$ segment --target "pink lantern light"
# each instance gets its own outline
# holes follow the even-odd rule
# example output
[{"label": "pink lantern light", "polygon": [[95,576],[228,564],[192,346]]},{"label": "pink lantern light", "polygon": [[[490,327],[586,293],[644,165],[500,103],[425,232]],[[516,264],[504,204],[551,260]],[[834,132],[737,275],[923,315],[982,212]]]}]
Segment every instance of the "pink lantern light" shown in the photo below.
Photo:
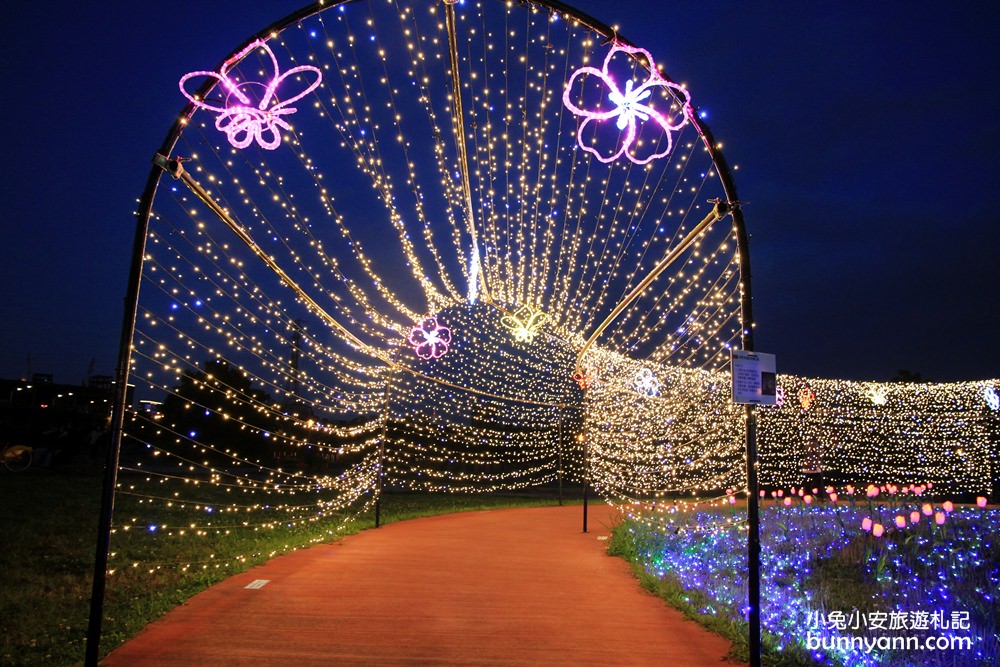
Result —
[{"label": "pink lantern light", "polygon": [[[575,115],[584,119],[578,127],[577,136],[579,146],[586,152],[592,153],[601,163],[611,163],[624,155],[635,164],[645,164],[669,154],[673,146],[673,134],[689,122],[694,112],[690,102],[690,95],[683,87],[664,78],[658,71],[650,53],[644,49],[615,43],[605,59],[602,69],[586,66],[574,71],[565,87],[563,97],[564,105]],[[588,75],[599,78],[607,91],[606,98],[614,107],[609,109],[587,110],[576,105],[571,96],[574,83]],[[621,52],[630,56],[641,54],[649,62],[649,75],[638,87],[630,78],[625,83],[624,91],[616,82],[610,72],[613,58]],[[614,119],[617,129],[622,132],[617,149],[608,157],[584,141],[584,131],[593,123],[599,123]],[[634,149],[640,122],[654,124],[663,130],[666,146],[645,156],[638,155]],[[673,122],[650,104],[650,98],[656,89],[664,90],[677,99],[682,111],[677,122]]]},{"label": "pink lantern light", "polygon": [[423,359],[437,359],[444,355],[447,351],[452,339],[451,329],[438,324],[436,317],[426,317],[411,329],[408,339],[409,344],[413,346],[417,356]]},{"label": "pink lantern light", "polygon": [[[322,81],[322,73],[318,68],[307,65],[297,66],[281,74],[276,56],[263,40],[257,40],[226,61],[218,73],[209,71],[196,71],[184,75],[179,82],[181,91],[195,106],[218,114],[215,125],[217,129],[225,133],[233,146],[240,149],[245,148],[255,141],[264,149],[273,150],[281,144],[281,130],[292,130],[291,126],[282,118],[296,112],[295,108],[289,106],[317,88]],[[228,74],[231,67],[256,48],[262,48],[270,58],[275,75],[270,82],[240,81],[230,78]],[[227,95],[222,103],[209,103],[184,89],[188,80],[199,76],[204,76],[218,80]],[[298,93],[276,103],[278,87],[291,77],[302,73],[316,74],[315,80]],[[260,100],[254,103],[254,97]]]}]

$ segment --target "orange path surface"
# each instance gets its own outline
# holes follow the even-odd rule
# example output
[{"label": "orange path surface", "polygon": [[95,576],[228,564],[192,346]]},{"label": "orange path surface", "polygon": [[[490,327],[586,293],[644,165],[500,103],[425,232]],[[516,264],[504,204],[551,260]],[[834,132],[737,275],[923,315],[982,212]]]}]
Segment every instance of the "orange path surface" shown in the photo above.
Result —
[{"label": "orange path surface", "polygon": [[[103,663],[111,667],[230,665],[360,665],[507,666],[532,665],[693,667],[735,665],[724,661],[730,642],[703,629],[640,588],[624,561],[605,554],[612,510],[604,505],[590,506],[589,533],[583,534],[580,506],[468,512],[396,523],[279,557],[214,586],[175,609],[110,654]],[[268,580],[262,588],[245,588],[256,580]]]}]

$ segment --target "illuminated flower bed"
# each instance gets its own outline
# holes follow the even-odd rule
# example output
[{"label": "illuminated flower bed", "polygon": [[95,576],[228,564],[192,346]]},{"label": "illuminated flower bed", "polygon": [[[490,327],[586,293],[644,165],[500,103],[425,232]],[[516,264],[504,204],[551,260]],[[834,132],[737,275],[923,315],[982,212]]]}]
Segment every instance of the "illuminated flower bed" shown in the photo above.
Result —
[{"label": "illuminated flower bed", "polygon": [[[762,624],[776,652],[807,655],[818,664],[857,666],[1000,665],[1000,601],[1000,511],[983,507],[954,506],[949,502],[931,504],[913,495],[888,495],[883,488],[882,496],[823,502],[784,495],[761,509],[762,563]],[[679,585],[692,594],[684,599],[704,615],[746,620],[746,539],[743,530],[718,527],[740,509],[707,509],[674,515],[677,523],[653,527],[640,520],[629,520],[619,528],[616,540],[624,540],[648,573]]]}]

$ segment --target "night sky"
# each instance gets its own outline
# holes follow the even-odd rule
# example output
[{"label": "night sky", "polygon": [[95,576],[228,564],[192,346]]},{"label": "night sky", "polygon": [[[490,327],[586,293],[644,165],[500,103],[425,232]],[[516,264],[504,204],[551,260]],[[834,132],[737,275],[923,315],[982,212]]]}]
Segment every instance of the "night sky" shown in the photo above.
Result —
[{"label": "night sky", "polygon": [[[1000,378],[998,280],[1000,178],[995,163],[1000,152],[1000,47],[996,38],[1000,9],[995,3],[863,2],[819,3],[654,2],[579,0],[572,4],[608,24],[617,24],[625,37],[651,51],[673,79],[686,83],[731,164],[740,165],[735,175],[750,232],[758,350],[777,354],[779,371],[813,377],[885,380],[902,368],[939,381]],[[2,215],[0,330],[0,377],[22,377],[28,371],[53,374],[57,382],[80,383],[93,359],[95,374],[113,374],[134,224],[132,212],[149,171],[149,161],[184,103],[176,82],[187,71],[212,68],[243,39],[304,4],[301,0],[177,0],[169,3],[20,3],[5,10]]]}]

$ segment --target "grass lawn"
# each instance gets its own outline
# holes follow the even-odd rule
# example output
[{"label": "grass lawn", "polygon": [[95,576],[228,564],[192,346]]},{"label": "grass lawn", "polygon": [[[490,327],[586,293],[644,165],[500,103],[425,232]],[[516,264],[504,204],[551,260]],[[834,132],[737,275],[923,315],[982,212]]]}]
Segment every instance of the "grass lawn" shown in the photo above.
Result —
[{"label": "grass lawn", "polygon": [[[83,661],[100,499],[101,475],[92,471],[47,471],[33,468],[23,473],[0,472],[0,532],[3,536],[0,560],[5,585],[0,590],[0,615],[5,625],[0,653],[1,665],[75,665]],[[344,514],[324,513],[316,521],[282,522],[256,515],[264,513],[248,509],[234,525],[241,529],[200,536],[180,529],[196,518],[203,523],[206,508],[187,505],[167,507],[157,500],[155,516],[164,523],[163,530],[151,531],[147,524],[130,531],[117,530],[112,542],[114,576],[109,577],[101,649],[104,655],[151,622],[204,588],[278,554],[374,526],[374,515],[370,510],[343,527]],[[383,523],[457,511],[547,505],[557,502],[552,495],[385,494],[380,515]],[[115,525],[127,525],[131,516],[150,515],[150,498],[119,495],[116,501]],[[123,475],[119,481],[127,487],[128,475]]]}]

